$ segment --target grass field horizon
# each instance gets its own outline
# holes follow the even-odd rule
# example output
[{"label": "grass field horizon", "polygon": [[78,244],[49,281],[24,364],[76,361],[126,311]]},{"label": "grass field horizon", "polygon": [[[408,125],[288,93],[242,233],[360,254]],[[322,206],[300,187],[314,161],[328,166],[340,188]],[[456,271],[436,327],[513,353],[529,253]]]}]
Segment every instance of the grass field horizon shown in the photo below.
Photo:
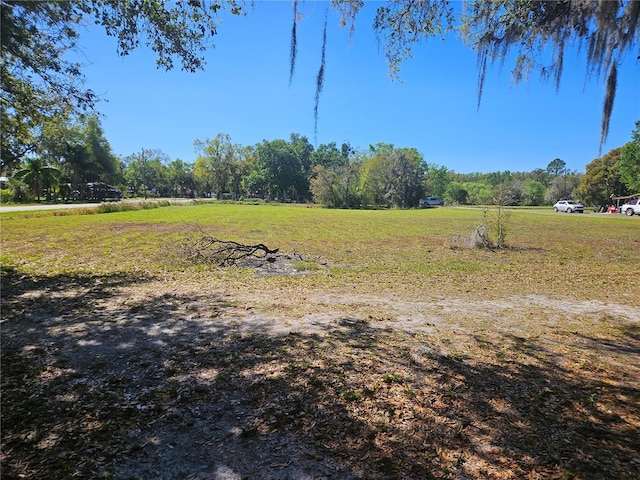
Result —
[{"label": "grass field horizon", "polygon": [[[465,240],[485,220],[482,209],[446,208],[418,210],[337,210],[291,205],[250,205],[207,203],[91,215],[2,214],[2,450],[2,478],[185,478],[504,479],[607,479],[640,477],[640,296],[634,283],[640,276],[640,221],[637,217],[556,214],[510,209],[506,249],[465,248]],[[292,269],[267,273],[248,267],[223,267],[186,262],[184,246],[205,233],[223,240],[265,245],[290,259]]]}]

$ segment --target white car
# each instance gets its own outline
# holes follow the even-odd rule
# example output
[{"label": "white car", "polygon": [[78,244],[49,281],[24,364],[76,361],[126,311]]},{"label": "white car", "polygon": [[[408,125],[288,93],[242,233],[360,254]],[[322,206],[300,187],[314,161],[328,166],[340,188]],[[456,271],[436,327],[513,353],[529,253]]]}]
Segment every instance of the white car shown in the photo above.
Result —
[{"label": "white car", "polygon": [[578,202],[574,202],[570,200],[559,200],[553,207],[553,211],[556,212],[560,211],[562,212],[571,213],[575,212],[582,213],[584,212],[584,206]]},{"label": "white car", "polygon": [[632,216],[635,212],[635,214],[640,215],[640,199],[632,199],[628,201],[630,202],[623,204],[620,209],[621,213],[625,213],[628,216]]}]

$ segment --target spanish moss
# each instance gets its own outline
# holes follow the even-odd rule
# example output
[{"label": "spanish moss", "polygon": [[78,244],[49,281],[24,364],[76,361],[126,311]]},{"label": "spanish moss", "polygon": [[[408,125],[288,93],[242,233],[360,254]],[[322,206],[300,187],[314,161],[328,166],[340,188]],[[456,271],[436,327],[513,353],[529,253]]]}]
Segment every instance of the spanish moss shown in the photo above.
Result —
[{"label": "spanish moss", "polygon": [[[606,88],[604,94],[604,105],[601,122],[600,151],[607,138],[617,84],[617,65],[626,53],[631,51],[640,38],[637,33],[640,15],[640,0],[622,2],[604,1],[595,2],[571,1],[536,1],[529,3],[514,3],[472,1],[467,6],[463,18],[465,41],[477,50],[479,71],[478,88],[478,106],[481,98],[487,63],[503,62],[513,50],[517,51],[516,64],[512,72],[515,85],[522,80],[528,80],[530,71],[538,68],[543,79],[553,78],[555,90],[559,90],[564,64],[564,58],[568,48],[585,49],[587,77],[607,74]],[[546,63],[542,52],[550,46],[554,48],[550,63]]]},{"label": "spanish moss", "polygon": [[318,108],[320,95],[322,91],[323,87],[325,71],[326,50],[327,36],[327,25],[328,11],[325,15],[325,19],[323,33],[321,56],[321,64],[316,79],[316,88],[314,108],[314,140],[317,142]]},{"label": "spanish moss", "polygon": [[[497,65],[501,68],[507,60],[516,59],[511,74],[515,85],[529,80],[531,72],[538,71],[543,80],[551,80],[557,93],[560,87],[567,53],[576,49],[585,62],[587,79],[607,76],[601,125],[600,150],[607,139],[617,84],[617,67],[629,53],[636,56],[635,50],[640,40],[640,0],[599,1],[591,0],[536,0],[528,1],[502,0],[498,1],[470,0],[463,5],[461,11],[453,7],[455,0],[428,0],[422,1],[390,1],[376,8],[373,28],[384,50],[392,79],[398,79],[401,61],[412,57],[412,47],[430,37],[439,37],[443,39],[452,32],[457,32],[465,43],[478,52],[478,108],[481,103],[488,65]],[[329,4],[341,14],[341,25],[351,24],[350,36],[353,32],[355,19],[363,4],[362,0],[333,0]],[[326,34],[326,17],[321,64],[317,79],[314,115],[317,130],[318,104],[324,78]],[[292,31],[291,76],[295,67],[297,1],[294,1],[294,23]]]},{"label": "spanish moss", "polygon": [[293,77],[295,71],[295,67],[297,54],[297,25],[298,17],[297,4],[297,0],[293,0],[293,21],[291,33],[290,59],[290,67],[289,86],[291,85]]},{"label": "spanish moss", "polygon": [[484,83],[486,72],[487,62],[487,58],[486,54],[479,54],[478,65],[479,70],[477,92],[477,108],[479,111],[481,102],[484,85]]},{"label": "spanish moss", "polygon": [[617,67],[616,63],[613,63],[610,70],[607,80],[605,96],[602,119],[600,140],[599,155],[602,151],[602,147],[608,135],[611,115],[613,107],[617,85]]}]

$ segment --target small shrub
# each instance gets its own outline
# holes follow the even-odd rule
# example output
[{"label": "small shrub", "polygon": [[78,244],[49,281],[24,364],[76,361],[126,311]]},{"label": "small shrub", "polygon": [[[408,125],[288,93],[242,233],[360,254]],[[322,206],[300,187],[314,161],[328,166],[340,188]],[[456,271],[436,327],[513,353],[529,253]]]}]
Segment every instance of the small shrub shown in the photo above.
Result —
[{"label": "small shrub", "polygon": [[[496,211],[490,213],[488,209],[483,209],[483,214],[484,222],[475,229],[468,240],[467,245],[470,248],[484,248],[488,249],[503,248],[507,247],[506,240],[509,230],[509,220],[510,216],[503,206],[499,205]],[[453,249],[456,244],[452,244]]]},{"label": "small shrub", "polygon": [[494,237],[494,244],[495,248],[503,248],[507,246],[506,241],[509,232],[510,212],[506,210],[500,203],[494,213],[493,217],[489,219],[489,224]]},{"label": "small shrub", "polygon": [[343,390],[341,393],[342,398],[347,401],[351,402],[359,400],[361,396],[360,392],[351,390]]},{"label": "small shrub", "polygon": [[13,199],[13,191],[9,189],[0,189],[0,203],[8,203],[12,201]]},{"label": "small shrub", "polygon": [[399,383],[403,380],[400,374],[396,373],[389,374],[385,373],[386,374],[383,374],[382,378],[385,383]]}]

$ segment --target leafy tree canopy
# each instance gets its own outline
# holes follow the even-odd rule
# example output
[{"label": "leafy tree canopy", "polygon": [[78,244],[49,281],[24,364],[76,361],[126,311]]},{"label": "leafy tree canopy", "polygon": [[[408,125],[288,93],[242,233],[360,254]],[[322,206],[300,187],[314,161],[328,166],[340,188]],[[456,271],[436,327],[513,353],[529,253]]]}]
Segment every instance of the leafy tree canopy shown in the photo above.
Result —
[{"label": "leafy tree canopy", "polygon": [[234,177],[238,170],[238,164],[242,159],[241,151],[242,147],[231,142],[231,137],[227,134],[218,133],[214,139],[205,141],[197,140],[193,143],[195,147],[200,153],[195,163],[194,172],[195,179],[207,186],[207,190],[212,190],[220,194],[227,191],[234,182]]},{"label": "leafy tree canopy", "polygon": [[28,185],[32,185],[37,197],[37,201],[39,202],[44,187],[49,186],[57,181],[59,170],[52,166],[45,164],[44,160],[38,157],[30,157],[26,162],[22,169],[18,170],[14,176],[16,179],[22,181]]},{"label": "leafy tree canopy", "polygon": [[194,71],[204,68],[203,52],[210,46],[210,41],[217,32],[217,13],[227,7],[233,15],[243,13],[242,6],[236,0],[188,1],[165,2],[160,0],[76,0],[50,1],[0,0],[2,60],[0,71],[2,86],[1,97],[2,167],[10,167],[26,154],[34,150],[34,133],[49,117],[68,115],[94,105],[97,99],[95,94],[83,87],[83,77],[80,64],[69,61],[64,54],[77,48],[78,30],[84,23],[94,23],[104,27],[107,34],[117,39],[118,53],[123,56],[128,54],[143,42],[157,54],[157,66],[169,70],[178,62],[183,70]]},{"label": "leafy tree canopy", "polygon": [[566,162],[560,159],[561,158],[556,158],[549,163],[547,167],[547,172],[553,176],[553,177],[557,177],[563,175],[566,171]]},{"label": "leafy tree canopy", "polygon": [[632,133],[632,141],[626,144],[622,147],[618,164],[621,179],[631,193],[640,193],[640,121],[637,121],[635,130]]},{"label": "leafy tree canopy", "polygon": [[306,138],[293,134],[290,142],[280,139],[269,141],[265,140],[256,146],[256,161],[254,168],[256,172],[253,188],[265,191],[280,198],[293,198],[306,195],[309,190],[309,181],[305,169],[307,161],[311,154],[310,146]]},{"label": "leafy tree canopy", "polygon": [[[0,70],[2,85],[0,100],[2,141],[0,155],[3,167],[10,167],[34,149],[34,139],[43,122],[55,115],[68,115],[95,104],[97,95],[83,87],[81,65],[69,61],[65,54],[75,49],[80,25],[91,23],[103,26],[107,34],[116,38],[118,54],[126,55],[143,43],[156,53],[158,67],[170,70],[178,64],[183,70],[194,71],[204,68],[204,53],[217,33],[219,12],[226,9],[232,14],[244,14],[243,0],[179,0],[172,2],[157,0],[66,0],[62,1],[0,0],[2,59]],[[526,81],[535,70],[544,78],[552,78],[556,88],[561,84],[565,52],[576,46],[584,57],[588,76],[607,77],[601,128],[601,146],[607,136],[618,80],[618,67],[629,53],[634,54],[639,42],[640,0],[597,1],[575,0],[470,0],[461,7],[455,0],[389,1],[378,7],[373,26],[382,44],[393,78],[398,76],[401,63],[410,56],[413,46],[427,38],[456,32],[470,46],[478,51],[478,103],[481,98],[488,65],[515,58],[512,72],[515,82]],[[331,4],[341,15],[343,24],[350,24],[352,32],[358,13],[365,3],[361,0],[332,0]],[[316,105],[313,111],[317,119],[319,97],[324,81],[327,32],[325,19],[320,64],[316,80]],[[297,23],[301,17],[297,0],[294,0],[291,51],[291,75],[294,71],[297,51]]]},{"label": "leafy tree canopy", "polygon": [[590,204],[597,205],[606,205],[610,203],[613,196],[626,194],[627,192],[621,180],[618,165],[620,158],[621,148],[615,148],[602,157],[594,160],[587,165],[585,174],[581,176],[579,190],[583,200]]}]

